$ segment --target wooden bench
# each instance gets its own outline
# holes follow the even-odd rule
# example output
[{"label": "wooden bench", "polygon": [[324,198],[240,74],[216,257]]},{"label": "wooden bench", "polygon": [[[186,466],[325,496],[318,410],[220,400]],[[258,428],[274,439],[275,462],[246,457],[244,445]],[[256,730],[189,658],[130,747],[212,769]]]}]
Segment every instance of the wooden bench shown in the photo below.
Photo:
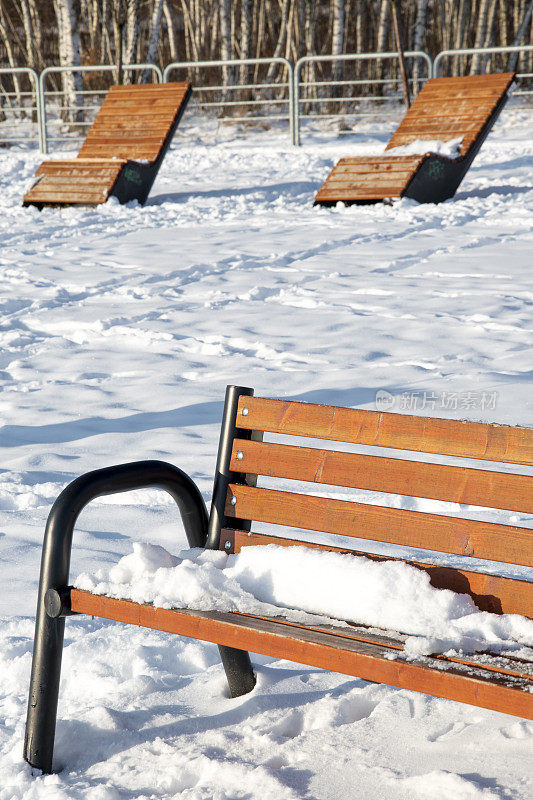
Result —
[{"label": "wooden bench", "polygon": [[[331,172],[316,194],[315,204],[330,206],[340,201],[349,204],[367,204],[394,198],[407,197],[422,202],[438,203],[453,196],[507,100],[515,73],[505,73],[474,76],[430,79],[425,84],[387,145],[384,155],[342,158]],[[453,158],[429,153],[417,155],[387,155],[387,151],[420,140],[450,141],[462,137],[459,157]]]},{"label": "wooden bench", "polygon": [[95,205],[104,203],[113,195],[121,204],[136,199],[141,203],[145,202],[191,95],[191,85],[187,83],[167,83],[149,85],[111,86],[76,158],[68,160],[50,160],[41,164],[36,173],[36,181],[24,197],[23,206],[34,205],[41,208],[45,205]]},{"label": "wooden bench", "polygon": [[[368,555],[357,549],[365,539],[370,550],[379,542],[411,548],[409,562],[429,574],[432,586],[469,594],[480,610],[533,617],[533,582],[484,573],[472,566],[477,559],[531,566],[533,530],[508,522],[508,516],[533,512],[532,477],[506,471],[504,465],[533,465],[533,429],[326,406],[254,397],[250,388],[232,386],[227,389],[210,516],[194,483],[183,471],[161,461],[137,462],[92,472],[74,481],[64,490],[52,508],[45,533],[24,756],[29,763],[48,773],[51,769],[65,615],[87,614],[218,643],[233,697],[252,690],[255,680],[247,650],[533,719],[532,663],[517,657],[442,655],[406,659],[403,650],[405,635],[354,626],[297,625],[279,616],[274,619],[245,614],[162,609],[69,588],[68,572],[73,531],[78,513],[96,496],[152,485],[168,490],[179,505],[189,544],[235,553],[245,546],[273,543]],[[383,493],[383,505],[368,504],[364,499],[335,499],[256,485],[258,476],[317,484]],[[461,504],[454,515],[407,510],[387,504],[388,494]],[[354,547],[287,539],[277,526],[316,531],[360,540]],[[506,510],[506,523],[463,518],[463,505]],[[486,462],[490,469],[411,460],[408,452],[440,455],[439,461],[463,459]],[[439,554],[469,557],[475,561],[445,567]],[[325,446],[326,442],[350,443],[357,452],[340,452]],[[265,533],[251,532],[252,520],[274,526]],[[394,458],[375,455],[374,448],[394,449]],[[294,437],[305,437],[314,447],[294,445]],[[264,441],[264,434],[276,434],[275,441]],[[371,555],[371,559],[389,559],[393,556]]]}]

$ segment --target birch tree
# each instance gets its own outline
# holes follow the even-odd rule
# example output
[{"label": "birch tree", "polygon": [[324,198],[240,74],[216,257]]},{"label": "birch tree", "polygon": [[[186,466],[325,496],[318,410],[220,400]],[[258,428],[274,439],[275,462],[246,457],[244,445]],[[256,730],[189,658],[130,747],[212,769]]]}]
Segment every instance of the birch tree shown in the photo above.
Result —
[{"label": "birch tree", "polygon": [[[139,36],[139,0],[127,0],[125,31],[125,39],[124,60],[125,64],[134,64],[137,60],[137,52]],[[130,82],[133,80],[131,71],[126,71],[125,82]]]},{"label": "birch tree", "polygon": [[[147,51],[145,59],[146,63],[154,63],[156,58],[161,22],[163,7],[163,0],[154,0],[150,24],[150,28]],[[146,69],[142,75],[142,83],[148,83],[152,75],[151,70]]]},{"label": "birch tree", "polygon": [[[337,56],[343,54],[344,44],[344,17],[345,11],[344,0],[332,0],[332,11],[333,15],[332,34],[332,46],[331,51],[333,56]],[[333,62],[332,70],[333,80],[340,80],[342,72],[342,62],[338,60]]]},{"label": "birch tree", "polygon": [[[490,7],[490,3],[494,4],[496,0],[480,0],[480,3],[478,11],[478,20],[476,28],[476,33],[474,45],[475,48],[483,48],[487,37],[488,21]],[[470,72],[471,75],[475,74],[479,71],[481,64],[481,58],[480,54],[475,54],[472,58]]]},{"label": "birch tree", "polygon": [[[72,0],[53,0],[57,22],[60,65],[66,67],[80,67],[79,35],[78,22]],[[73,121],[79,118],[79,110],[81,106],[81,97],[79,93],[82,88],[82,77],[79,71],[69,71],[62,73],[63,94],[65,111],[64,118]]]},{"label": "birch tree", "polygon": [[[246,59],[251,58],[251,52],[252,42],[251,38],[252,30],[252,0],[241,0],[241,15],[240,38],[240,52],[241,58]],[[243,64],[240,68],[240,80],[241,84],[247,84],[249,80],[249,70],[248,65]]]},{"label": "birch tree", "polygon": [[[426,23],[427,0],[417,0],[416,5],[416,18],[414,34],[413,47],[414,52],[423,50],[424,38]],[[413,73],[413,77],[415,81],[415,86],[417,92],[418,90],[418,81],[420,70],[419,60],[417,58],[414,63]]]},{"label": "birch tree", "polygon": [[[231,0],[219,0],[219,21],[221,48],[221,60],[230,60],[232,56],[231,23]],[[233,70],[229,66],[224,66],[222,71],[223,75],[223,83],[224,87],[231,86],[234,82]]]}]

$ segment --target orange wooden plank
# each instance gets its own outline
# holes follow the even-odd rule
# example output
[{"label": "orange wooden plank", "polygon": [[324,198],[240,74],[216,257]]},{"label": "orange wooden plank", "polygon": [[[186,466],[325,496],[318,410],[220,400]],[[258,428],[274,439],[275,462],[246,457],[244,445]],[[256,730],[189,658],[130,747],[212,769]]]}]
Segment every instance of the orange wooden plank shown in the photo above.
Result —
[{"label": "orange wooden plank", "polygon": [[233,443],[230,466],[233,471],[295,480],[453,502],[463,504],[533,513],[533,477],[492,471],[357,454],[321,449],[237,439]]},{"label": "orange wooden plank", "polygon": [[71,605],[73,611],[165,631],[267,655],[359,677],[483,707],[526,718],[533,718],[533,695],[528,693],[529,683],[525,680],[502,675],[502,681],[482,670],[473,670],[458,664],[446,669],[434,669],[426,663],[391,658],[391,648],[285,624],[281,626],[272,620],[211,612],[194,612],[160,609],[145,605],[93,595],[73,589],[71,593]]},{"label": "orange wooden plank", "polygon": [[153,135],[149,135],[144,132],[130,132],[126,135],[122,135],[120,132],[114,133],[111,131],[98,131],[91,135],[91,142],[84,147],[84,153],[96,148],[103,147],[114,147],[122,150],[126,147],[131,148],[142,148],[146,147],[152,149],[161,147],[166,136],[159,133]]},{"label": "orange wooden plank", "polygon": [[342,202],[349,203],[367,200],[371,202],[374,201],[396,198],[401,196],[401,192],[395,189],[387,190],[381,190],[377,189],[373,190],[354,189],[334,190],[320,190],[315,194],[315,203],[326,202]]},{"label": "orange wooden plank", "polygon": [[249,520],[406,546],[533,567],[533,530],[520,527],[387,507],[241,485],[230,484],[225,511],[227,517]]},{"label": "orange wooden plank", "polygon": [[377,178],[370,176],[360,175],[354,176],[333,176],[328,180],[327,185],[319,190],[324,193],[332,193],[345,190],[352,190],[356,191],[359,189],[366,193],[376,190],[380,192],[388,190],[401,191],[404,187],[407,181],[410,176],[398,176],[384,175]]},{"label": "orange wooden plank", "polygon": [[[355,550],[310,542],[224,528],[221,533],[221,548],[228,552],[239,553],[242,547],[272,544],[285,547],[298,546],[341,553],[348,553],[378,561],[403,561],[427,572],[430,576],[430,585],[440,589],[449,589],[458,593],[469,594],[480,610],[498,614],[518,614],[533,618],[533,582],[509,578],[440,565],[428,564],[414,560],[397,559],[391,556],[378,555]],[[224,547],[226,541],[230,542],[229,549]]]},{"label": "orange wooden plank", "polygon": [[42,186],[48,191],[54,190],[61,191],[73,190],[90,193],[95,193],[104,189],[112,187],[115,181],[115,176],[103,177],[92,177],[75,175],[71,176],[67,175],[61,175],[59,176],[48,176],[42,182]]},{"label": "orange wooden plank", "polygon": [[274,432],[290,435],[376,446],[502,462],[533,465],[533,429],[493,424],[469,422],[321,405],[253,397],[240,397],[238,405],[237,426],[243,429]]},{"label": "orange wooden plank", "polygon": [[516,73],[511,72],[505,72],[503,73],[488,73],[483,75],[465,76],[447,76],[429,79],[425,85],[432,86],[446,86],[466,85],[471,86],[488,84],[493,83],[504,86],[510,85]]},{"label": "orange wooden plank", "polygon": [[118,175],[120,171],[121,167],[97,167],[90,169],[82,165],[78,166],[75,161],[69,166],[65,165],[58,169],[52,167],[44,169],[39,168],[35,176],[45,176],[61,178],[76,177],[74,176],[99,179],[103,179]]},{"label": "orange wooden plank", "polygon": [[384,157],[378,161],[373,162],[361,160],[357,163],[346,163],[343,158],[332,170],[331,175],[344,174],[351,174],[355,175],[360,174],[378,174],[382,173],[391,174],[409,174],[423,161],[423,155],[413,161],[408,163],[402,162],[398,163],[397,159],[393,156],[389,157]]},{"label": "orange wooden plank", "polygon": [[108,197],[108,192],[100,191],[96,192],[71,189],[62,189],[60,190],[56,187],[52,187],[48,190],[43,188],[40,191],[32,190],[25,196],[24,201],[30,200],[36,202],[40,202],[59,205],[60,204],[79,203],[96,204],[105,203]]},{"label": "orange wooden plank", "polygon": [[113,85],[109,90],[109,94],[114,95],[123,95],[132,94],[136,95],[144,93],[148,94],[153,92],[158,94],[186,92],[189,89],[190,83],[186,81],[180,82],[171,82],[152,84],[135,84],[129,85],[125,84],[119,85]]},{"label": "orange wooden plank", "polygon": [[150,162],[155,160],[159,154],[160,150],[159,146],[139,145],[131,145],[127,143],[121,146],[113,145],[90,144],[83,148],[83,153],[95,155],[99,154],[103,155],[110,152],[115,152],[119,158],[124,158],[129,160],[146,161]]},{"label": "orange wooden plank", "polygon": [[375,164],[379,166],[384,162],[388,164],[396,164],[410,166],[414,163],[418,162],[423,157],[419,155],[409,156],[393,155],[383,153],[374,156],[370,155],[351,157],[343,157],[338,161],[338,165],[356,165],[360,163],[363,164]]}]

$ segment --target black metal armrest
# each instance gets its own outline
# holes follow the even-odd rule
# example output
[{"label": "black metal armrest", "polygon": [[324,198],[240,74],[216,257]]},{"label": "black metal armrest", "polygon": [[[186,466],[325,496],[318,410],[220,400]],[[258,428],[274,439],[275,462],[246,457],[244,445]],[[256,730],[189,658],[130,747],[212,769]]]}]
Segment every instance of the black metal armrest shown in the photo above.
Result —
[{"label": "black metal armrest", "polygon": [[173,497],[179,508],[188,542],[191,547],[202,547],[206,544],[208,515],[203,498],[195,483],[185,472],[166,462],[151,460],[123,464],[89,472],[74,480],[61,492],[50,511],[45,532],[42,555],[33,656],[24,753],[25,760],[46,772],[51,771],[65,619],[64,615],[68,610],[62,600],[69,581],[70,558],[74,526],[81,511],[92,500],[98,497],[148,487],[164,489]]}]

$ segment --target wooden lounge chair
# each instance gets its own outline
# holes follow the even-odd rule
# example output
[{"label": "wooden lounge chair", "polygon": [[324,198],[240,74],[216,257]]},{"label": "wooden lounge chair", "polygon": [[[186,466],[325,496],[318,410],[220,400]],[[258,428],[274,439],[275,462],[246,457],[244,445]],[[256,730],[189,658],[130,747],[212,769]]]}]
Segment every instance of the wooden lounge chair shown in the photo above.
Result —
[{"label": "wooden lounge chair", "polygon": [[23,206],[34,205],[41,208],[45,205],[94,205],[104,203],[113,195],[121,204],[136,199],[141,203],[145,202],[191,94],[191,85],[187,83],[168,83],[150,85],[112,86],[108,93],[76,159],[46,161],[37,169],[35,185],[24,195]]},{"label": "wooden lounge chair", "polygon": [[392,198],[407,197],[422,202],[441,202],[453,196],[507,100],[515,73],[503,73],[476,76],[429,79],[424,86],[386,147],[386,151],[420,140],[448,141],[462,137],[459,157],[451,158],[437,154],[403,155],[385,154],[341,159],[316,194],[315,204],[330,206],[339,201],[349,204],[369,204]]}]

